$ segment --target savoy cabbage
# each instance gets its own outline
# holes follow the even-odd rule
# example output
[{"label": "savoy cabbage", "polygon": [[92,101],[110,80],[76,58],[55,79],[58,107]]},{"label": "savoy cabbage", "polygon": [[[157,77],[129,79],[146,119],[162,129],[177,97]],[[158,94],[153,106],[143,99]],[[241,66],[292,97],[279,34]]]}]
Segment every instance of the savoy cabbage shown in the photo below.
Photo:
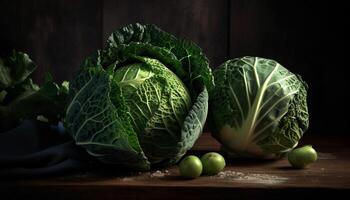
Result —
[{"label": "savoy cabbage", "polygon": [[105,49],[99,51],[93,56],[86,59],[81,66],[79,72],[70,85],[70,102],[67,108],[65,123],[67,129],[73,137],[77,145],[84,147],[88,153],[105,163],[117,164],[140,170],[149,170],[152,165],[162,166],[172,164],[178,161],[194,143],[201,133],[207,116],[208,106],[208,95],[207,90],[213,87],[213,78],[206,58],[199,47],[190,41],[179,39],[161,30],[153,25],[132,24],[115,31],[109,38]]}]

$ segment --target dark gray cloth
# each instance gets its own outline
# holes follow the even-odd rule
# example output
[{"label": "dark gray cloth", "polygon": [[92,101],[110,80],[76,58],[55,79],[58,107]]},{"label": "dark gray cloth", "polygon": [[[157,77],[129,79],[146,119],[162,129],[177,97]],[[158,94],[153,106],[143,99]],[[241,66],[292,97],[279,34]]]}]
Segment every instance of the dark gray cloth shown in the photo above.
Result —
[{"label": "dark gray cloth", "polygon": [[0,179],[34,178],[39,177],[57,175],[73,172],[78,170],[87,169],[93,166],[94,160],[88,155],[84,149],[75,145],[71,138],[65,133],[62,127],[50,126],[46,123],[37,121],[25,121],[19,126],[9,131],[0,133]]}]

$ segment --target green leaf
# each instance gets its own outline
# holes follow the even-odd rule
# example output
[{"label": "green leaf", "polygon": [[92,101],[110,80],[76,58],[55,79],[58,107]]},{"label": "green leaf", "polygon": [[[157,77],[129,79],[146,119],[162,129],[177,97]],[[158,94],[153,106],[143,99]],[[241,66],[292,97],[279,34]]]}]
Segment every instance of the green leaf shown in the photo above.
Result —
[{"label": "green leaf", "polygon": [[182,126],[181,133],[181,138],[177,145],[173,147],[177,152],[177,154],[172,156],[168,156],[168,158],[164,160],[156,166],[166,166],[177,163],[186,153],[186,152],[192,148],[194,144],[200,136],[203,130],[204,125],[207,118],[208,104],[208,93],[206,88],[205,87],[201,93],[198,96],[188,113]]},{"label": "green leaf", "polygon": [[[133,130],[129,122],[128,110],[125,106],[123,101],[113,102],[118,105],[118,110],[111,101],[109,94],[111,89],[109,75],[101,69],[95,68],[86,73],[79,74],[79,81],[75,82],[75,87],[79,87],[80,89],[68,106],[66,116],[66,128],[71,133],[77,144],[86,148],[88,153],[96,157],[106,163],[119,164],[130,167],[136,168],[140,170],[149,170],[149,163],[141,149],[136,134]],[[120,95],[120,88],[114,88],[114,92],[118,90],[114,95]]]},{"label": "green leaf", "polygon": [[194,144],[198,138],[199,137],[198,133],[202,133],[206,119],[207,119],[208,109],[208,99],[209,99],[207,90],[204,86],[203,90],[198,96],[190,111],[185,120],[184,123],[182,130],[182,139],[185,152],[186,151],[190,149]]},{"label": "green leaf", "polygon": [[7,59],[3,60],[0,57],[0,89],[9,88],[7,87],[13,86],[23,81],[28,78],[31,73],[35,70],[36,66],[27,54],[21,52],[13,51],[12,56]]},{"label": "green leaf", "polygon": [[4,90],[3,89],[0,93],[0,103],[2,103],[5,98],[7,94],[8,93]]},{"label": "green leaf", "polygon": [[[181,62],[183,70],[185,70],[187,75],[186,81],[189,81],[189,84],[195,84],[196,82],[200,82],[200,84],[204,84],[210,90],[214,85],[213,78],[211,70],[208,66],[208,60],[197,45],[190,41],[181,39],[178,39],[172,35],[163,31],[154,25],[143,25],[136,23],[137,24],[132,24],[116,31],[112,33],[107,42],[107,49],[118,47],[122,45],[126,45],[135,42],[143,44],[150,44],[154,46],[163,48],[169,51],[174,54],[177,60]],[[171,69],[175,72],[178,71],[175,69]],[[188,89],[192,90],[192,86]]]},{"label": "green leaf", "polygon": [[27,54],[14,51],[12,56],[4,60],[0,59],[0,82],[1,93],[0,98],[0,132],[14,127],[20,123],[23,119],[27,118],[36,119],[38,115],[42,115],[52,121],[56,121],[62,119],[66,104],[66,97],[68,94],[67,84],[63,90],[63,86],[59,86],[53,82],[53,76],[48,75],[45,82],[42,87],[34,84],[30,76],[33,71],[36,67],[34,63],[30,59]]}]

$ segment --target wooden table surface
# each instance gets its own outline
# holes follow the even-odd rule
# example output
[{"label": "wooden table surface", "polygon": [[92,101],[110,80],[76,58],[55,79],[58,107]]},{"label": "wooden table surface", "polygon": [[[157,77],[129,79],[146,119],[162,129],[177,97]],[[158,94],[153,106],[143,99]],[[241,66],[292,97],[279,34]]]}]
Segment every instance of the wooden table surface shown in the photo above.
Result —
[{"label": "wooden table surface", "polygon": [[[236,159],[227,160],[228,164],[224,171],[214,176],[204,176],[191,180],[186,180],[180,177],[178,170],[176,166],[165,169],[142,173],[135,172],[126,174],[94,173],[81,172],[73,175],[34,180],[6,181],[0,179],[0,199],[35,199],[104,199],[144,199],[148,197],[154,199],[209,199],[226,198],[230,199],[245,198],[252,199],[264,197],[270,199],[312,198],[319,196],[333,198],[342,195],[350,195],[350,137],[343,135],[310,135],[304,137],[300,143],[312,144],[319,153],[319,158],[317,162],[302,170],[292,169],[286,159],[271,161]],[[207,134],[204,134],[189,153],[199,155],[209,151],[220,151],[220,145]]]}]

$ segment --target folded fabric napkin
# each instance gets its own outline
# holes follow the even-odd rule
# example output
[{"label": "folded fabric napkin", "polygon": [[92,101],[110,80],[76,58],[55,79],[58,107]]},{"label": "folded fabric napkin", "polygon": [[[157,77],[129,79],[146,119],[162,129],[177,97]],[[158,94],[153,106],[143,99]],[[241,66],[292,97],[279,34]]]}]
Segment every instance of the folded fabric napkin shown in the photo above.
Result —
[{"label": "folded fabric napkin", "polygon": [[30,121],[26,120],[19,126],[9,131],[0,133],[0,179],[13,179],[34,178],[46,176],[63,174],[73,172],[79,170],[86,169],[92,166],[94,162],[92,157],[89,156],[84,149],[75,145],[74,142],[64,130],[62,126],[51,126],[46,123],[34,120]]}]

